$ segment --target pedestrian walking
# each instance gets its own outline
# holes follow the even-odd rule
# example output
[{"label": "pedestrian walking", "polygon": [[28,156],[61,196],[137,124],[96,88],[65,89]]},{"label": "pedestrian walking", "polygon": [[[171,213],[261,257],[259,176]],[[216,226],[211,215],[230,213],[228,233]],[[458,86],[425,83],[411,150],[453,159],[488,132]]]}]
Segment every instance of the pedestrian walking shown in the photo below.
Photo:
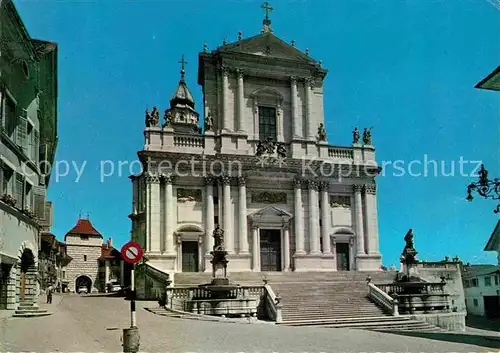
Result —
[{"label": "pedestrian walking", "polygon": [[53,289],[52,285],[48,285],[50,286],[48,287],[46,292],[47,298],[47,304],[51,304],[52,302],[52,295]]}]

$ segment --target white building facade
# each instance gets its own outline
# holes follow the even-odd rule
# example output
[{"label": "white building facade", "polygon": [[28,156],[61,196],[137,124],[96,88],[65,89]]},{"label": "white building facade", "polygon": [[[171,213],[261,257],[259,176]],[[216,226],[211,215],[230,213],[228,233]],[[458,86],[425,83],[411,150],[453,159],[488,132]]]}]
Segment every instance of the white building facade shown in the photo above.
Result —
[{"label": "white building facade", "polygon": [[474,269],[474,266],[467,267],[466,265],[464,273],[464,287],[467,312],[469,314],[494,318],[500,318],[500,266],[489,266],[484,268]]},{"label": "white building facade", "polygon": [[327,72],[317,61],[274,35],[266,18],[262,34],[222,46],[210,52],[205,48],[199,55],[198,83],[202,86],[204,127],[201,131],[193,98],[184,80],[184,67],[181,72],[181,79],[162,120],[156,107],[152,113],[146,112],[145,148],[138,153],[146,172],[133,177],[132,240],[138,241],[144,248],[149,265],[165,273],[211,271],[212,232],[218,223],[224,231],[225,247],[229,254],[228,272],[253,271],[378,271],[382,262],[379,247],[376,182],[375,178],[379,172],[369,131],[360,142],[359,133],[353,133],[353,145],[342,147],[328,144],[324,128],[323,85]]}]

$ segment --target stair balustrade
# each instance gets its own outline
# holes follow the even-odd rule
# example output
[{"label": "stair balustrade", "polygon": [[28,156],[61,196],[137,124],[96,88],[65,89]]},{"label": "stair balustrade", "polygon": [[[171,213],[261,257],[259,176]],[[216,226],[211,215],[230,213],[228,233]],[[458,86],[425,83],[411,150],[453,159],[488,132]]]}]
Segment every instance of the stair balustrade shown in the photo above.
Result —
[{"label": "stair balustrade", "polygon": [[369,282],[368,285],[369,296],[373,301],[387,310],[392,313],[393,316],[399,316],[398,305],[398,300],[389,296],[388,294],[373,284]]},{"label": "stair balustrade", "polygon": [[265,284],[264,287],[265,291],[264,295],[265,305],[266,311],[269,318],[277,323],[282,323],[283,319],[282,318],[282,309],[281,298],[275,294],[273,290],[269,284]]}]

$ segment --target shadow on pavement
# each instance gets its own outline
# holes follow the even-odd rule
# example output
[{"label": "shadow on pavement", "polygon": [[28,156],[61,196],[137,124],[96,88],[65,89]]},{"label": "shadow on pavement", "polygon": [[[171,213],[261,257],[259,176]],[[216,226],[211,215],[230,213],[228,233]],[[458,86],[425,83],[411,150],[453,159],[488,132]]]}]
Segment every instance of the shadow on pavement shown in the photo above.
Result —
[{"label": "shadow on pavement", "polygon": [[405,336],[417,337],[435,340],[451,342],[467,344],[485,347],[490,348],[500,348],[500,337],[490,336],[473,335],[457,333],[428,332],[407,332],[385,331],[378,331],[382,332]]},{"label": "shadow on pavement", "polygon": [[466,326],[478,329],[500,332],[500,318],[493,319],[489,319],[484,317],[471,315],[466,316]]}]

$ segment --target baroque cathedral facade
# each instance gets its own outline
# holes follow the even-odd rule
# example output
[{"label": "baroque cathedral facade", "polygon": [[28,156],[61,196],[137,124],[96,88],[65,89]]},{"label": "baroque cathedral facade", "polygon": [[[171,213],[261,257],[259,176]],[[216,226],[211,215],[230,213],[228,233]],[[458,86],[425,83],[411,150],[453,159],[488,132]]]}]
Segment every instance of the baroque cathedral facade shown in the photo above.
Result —
[{"label": "baroque cathedral facade", "polygon": [[[145,170],[141,175],[131,176],[133,184],[132,239],[143,246],[149,267],[162,273],[197,272],[211,272],[212,233],[218,224],[223,229],[225,247],[229,254],[228,272],[260,271],[377,271],[381,264],[377,219],[377,206],[375,177],[379,172],[369,130],[365,130],[361,140],[357,128],[353,133],[353,145],[342,147],[328,144],[324,125],[323,82],[328,72],[306,52],[299,51],[293,43],[285,43],[272,32],[270,19],[266,16],[261,33],[246,39],[239,34],[237,42],[226,43],[210,52],[206,46],[199,55],[198,80],[203,92],[203,110],[198,114],[193,97],[185,82],[184,59],[178,85],[170,101],[170,107],[163,112],[156,108],[146,113],[145,142],[143,150],[137,152]],[[204,117],[203,130],[200,125],[200,114]]]}]

